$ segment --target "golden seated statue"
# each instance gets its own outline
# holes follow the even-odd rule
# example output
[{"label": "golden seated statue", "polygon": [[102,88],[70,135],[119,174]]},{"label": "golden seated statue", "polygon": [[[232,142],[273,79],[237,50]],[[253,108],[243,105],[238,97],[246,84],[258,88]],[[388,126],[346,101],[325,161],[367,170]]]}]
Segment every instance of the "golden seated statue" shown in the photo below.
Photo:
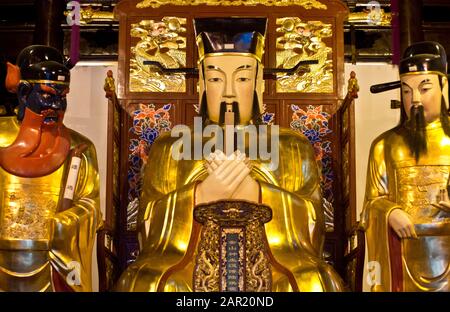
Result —
[{"label": "golden seated statue", "polygon": [[[141,252],[137,260],[128,267],[117,283],[117,291],[221,291],[244,290],[277,291],[342,291],[341,279],[321,257],[325,229],[319,181],[319,172],[312,146],[303,135],[288,129],[264,125],[252,134],[239,151],[220,147],[219,135],[208,141],[203,135],[199,145],[197,127],[182,133],[191,138],[180,147],[180,139],[167,133],[158,138],[152,146],[145,169],[141,201],[140,224]],[[258,124],[258,119],[262,113],[263,73],[262,59],[266,19],[260,18],[196,19],[195,26],[200,57],[199,63],[201,104],[200,111],[206,126],[216,126],[219,132],[225,128],[225,142],[228,138],[227,126],[244,129]],[[270,143],[270,157],[252,157],[251,140]],[[256,279],[253,284],[234,283],[244,279]],[[217,148],[215,153],[204,152],[213,145]],[[206,157],[195,157],[198,150]],[[224,260],[223,252],[230,256]],[[258,247],[261,253],[255,252]]]}]

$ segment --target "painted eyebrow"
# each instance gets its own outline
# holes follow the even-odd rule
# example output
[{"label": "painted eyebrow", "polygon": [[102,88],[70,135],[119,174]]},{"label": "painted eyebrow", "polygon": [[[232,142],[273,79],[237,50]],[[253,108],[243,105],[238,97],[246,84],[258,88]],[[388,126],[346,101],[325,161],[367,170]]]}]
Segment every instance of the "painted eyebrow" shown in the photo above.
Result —
[{"label": "painted eyebrow", "polygon": [[223,75],[226,76],[226,74],[220,67],[212,65],[208,65],[206,71],[206,72],[209,71],[214,71],[219,72]]},{"label": "painted eyebrow", "polygon": [[407,87],[411,89],[412,89],[407,83],[403,82],[402,81],[402,85]]},{"label": "painted eyebrow", "polygon": [[[235,71],[244,70],[248,70],[252,68],[252,66],[250,65],[241,65],[243,66],[239,66]],[[207,70],[216,70],[222,72],[224,71],[219,67],[212,65],[208,65],[207,68]]]},{"label": "painted eyebrow", "polygon": [[208,65],[207,68],[207,70],[214,70],[222,72],[224,71],[220,68],[216,66],[212,65]]},{"label": "painted eyebrow", "polygon": [[239,66],[239,67],[235,69],[233,73],[233,77],[239,73],[239,72],[243,71],[247,71],[252,69],[252,66],[247,64],[245,65]]},{"label": "painted eyebrow", "polygon": [[252,66],[250,65],[244,65],[240,66],[234,70],[233,74],[236,74],[241,71],[250,70],[252,69]]},{"label": "painted eyebrow", "polygon": [[235,71],[242,70],[248,70],[252,68],[252,66],[250,65],[241,65],[243,66],[239,66]]},{"label": "painted eyebrow", "polygon": [[[427,78],[420,82],[419,86],[423,85],[424,84],[429,83],[433,84],[432,83],[430,80],[430,79]],[[411,89],[413,88],[407,84],[408,83],[403,82],[402,85],[406,86]]]},{"label": "painted eyebrow", "polygon": [[426,78],[428,79],[424,79],[419,85],[425,84],[428,83],[433,83],[429,80],[431,79]]}]

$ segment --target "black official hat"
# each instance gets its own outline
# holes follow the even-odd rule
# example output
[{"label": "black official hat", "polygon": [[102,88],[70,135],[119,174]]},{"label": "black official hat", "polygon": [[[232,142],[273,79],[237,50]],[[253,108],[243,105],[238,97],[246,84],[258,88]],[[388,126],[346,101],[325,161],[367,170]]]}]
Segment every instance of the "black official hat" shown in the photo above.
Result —
[{"label": "black official hat", "polygon": [[[425,41],[412,44],[406,49],[400,62],[399,68],[400,76],[415,74],[436,74],[447,77],[447,58],[446,53],[442,45],[433,41]],[[373,85],[370,89],[372,93],[378,93],[398,88],[401,86],[400,81],[390,82],[381,84]]]},{"label": "black official hat", "polygon": [[446,53],[442,45],[436,42],[428,41],[413,44],[406,49],[400,63],[399,70],[401,75],[420,73],[420,74],[427,73],[435,73],[440,75],[447,76],[447,58]]},{"label": "black official hat", "polygon": [[63,55],[55,48],[42,45],[32,45],[22,50],[17,58],[16,64],[19,66],[21,73],[21,79],[30,83],[48,83],[69,85],[70,81],[70,70],[66,67]]},{"label": "black official hat", "polygon": [[198,18],[194,19],[194,27],[199,55],[199,61],[202,61],[205,56],[212,54],[222,54],[231,52],[235,54],[238,53],[251,54],[261,63],[264,51],[264,44],[267,22],[267,18],[229,18]]}]

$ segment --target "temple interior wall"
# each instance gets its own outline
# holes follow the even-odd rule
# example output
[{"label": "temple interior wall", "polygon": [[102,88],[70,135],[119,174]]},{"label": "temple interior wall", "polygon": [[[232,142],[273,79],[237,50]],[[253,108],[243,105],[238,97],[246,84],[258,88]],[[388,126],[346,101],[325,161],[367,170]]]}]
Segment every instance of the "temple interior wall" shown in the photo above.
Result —
[{"label": "temple interior wall", "polygon": [[[64,119],[67,126],[79,132],[89,138],[94,144],[96,148],[99,168],[100,180],[100,195],[101,209],[103,216],[105,216],[106,188],[106,181],[107,165],[106,161],[107,149],[107,133],[108,111],[108,104],[103,87],[106,73],[110,68],[113,72],[115,77],[117,77],[117,62],[80,62],[71,71],[71,81],[67,112]],[[97,266],[96,245],[93,254],[93,291],[98,291],[98,273]]]},{"label": "temple interior wall", "polygon": [[[400,109],[390,109],[390,102],[395,99],[400,100],[400,90],[392,90],[387,92],[376,94],[371,94],[369,89],[371,85],[381,83],[398,80],[398,67],[385,63],[365,63],[354,65],[345,63],[345,77],[349,77],[352,70],[356,73],[360,88],[357,99],[355,101],[355,152],[356,180],[357,214],[358,220],[363,207],[367,169],[367,165],[371,143],[378,136],[385,131],[390,129],[398,124],[400,117]],[[369,286],[366,281],[367,270],[365,264],[364,266],[363,291],[369,291]],[[366,261],[367,259],[367,248],[366,250]]]}]

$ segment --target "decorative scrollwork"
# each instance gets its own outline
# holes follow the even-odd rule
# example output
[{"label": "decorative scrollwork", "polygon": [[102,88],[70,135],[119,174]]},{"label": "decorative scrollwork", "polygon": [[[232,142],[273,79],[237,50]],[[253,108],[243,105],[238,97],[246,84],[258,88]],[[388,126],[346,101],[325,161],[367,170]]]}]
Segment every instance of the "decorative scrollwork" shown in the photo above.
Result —
[{"label": "decorative scrollwork", "polygon": [[298,92],[311,93],[333,93],[333,79],[332,48],[328,46],[322,39],[332,37],[332,25],[324,23],[320,21],[311,21],[305,22],[296,17],[277,18],[277,32],[276,47],[277,47],[276,56],[277,68],[291,68],[296,65],[299,61],[308,60],[317,60],[319,64],[311,65],[293,75],[278,75],[277,82],[277,92],[284,93]]},{"label": "decorative scrollwork", "polygon": [[[114,13],[111,11],[102,11],[98,9],[94,9],[92,6],[85,6],[80,8],[80,24],[82,25],[86,25],[94,21],[105,22],[112,22],[114,19]],[[65,11],[64,14],[66,16],[70,15],[73,11]]]},{"label": "decorative scrollwork", "polygon": [[203,225],[200,242],[197,249],[194,273],[194,291],[271,291],[272,279],[271,265],[269,261],[267,247],[265,243],[265,235],[264,224],[272,219],[272,211],[268,206],[255,204],[246,201],[224,200],[197,206],[194,210],[194,219]]},{"label": "decorative scrollwork", "polygon": [[348,17],[348,22],[351,24],[362,24],[382,26],[391,26],[392,16],[391,12],[386,12],[382,9],[377,10],[367,10],[362,12],[358,12],[350,13]]},{"label": "decorative scrollwork", "polygon": [[203,230],[201,236],[201,241],[198,248],[196,258],[196,262],[194,274],[194,287],[195,291],[206,292],[215,292],[220,291],[219,284],[219,250],[220,232],[219,225],[212,221],[208,221],[204,226],[207,230]]},{"label": "decorative scrollwork", "polygon": [[319,1],[317,0],[143,0],[135,6],[138,8],[157,8],[164,5],[171,4],[169,5],[184,6],[209,5],[212,6],[253,6],[261,4],[267,6],[289,6],[293,5],[300,6],[306,9],[319,9],[326,10],[327,6]]},{"label": "decorative scrollwork", "polygon": [[246,263],[251,265],[246,265],[246,274],[247,278],[246,285],[247,286],[246,290],[250,292],[262,292],[271,290],[272,272],[270,264],[267,255],[263,252],[266,248],[265,243],[264,233],[258,229],[261,225],[257,223],[250,223],[247,229],[249,233],[254,233],[251,235],[247,236],[246,249],[247,250],[246,257]]},{"label": "decorative scrollwork", "polygon": [[0,221],[2,225],[0,229],[0,238],[5,239],[15,239],[22,240],[24,239],[39,240],[37,239],[46,240],[50,239],[51,220],[57,209],[58,193],[59,189],[55,188],[50,191],[45,191],[38,186],[32,185],[24,185],[19,187],[12,185],[6,185],[2,197],[3,209]]},{"label": "decorative scrollwork", "polygon": [[131,92],[185,92],[186,87],[184,74],[176,74],[166,75],[162,74],[153,66],[144,65],[144,61],[157,61],[167,68],[173,68],[186,67],[186,19],[175,17],[163,17],[161,21],[151,20],[143,20],[136,24],[132,24],[130,34],[132,38],[139,38],[139,40],[135,45],[131,47],[130,70],[130,79],[129,88]]}]

